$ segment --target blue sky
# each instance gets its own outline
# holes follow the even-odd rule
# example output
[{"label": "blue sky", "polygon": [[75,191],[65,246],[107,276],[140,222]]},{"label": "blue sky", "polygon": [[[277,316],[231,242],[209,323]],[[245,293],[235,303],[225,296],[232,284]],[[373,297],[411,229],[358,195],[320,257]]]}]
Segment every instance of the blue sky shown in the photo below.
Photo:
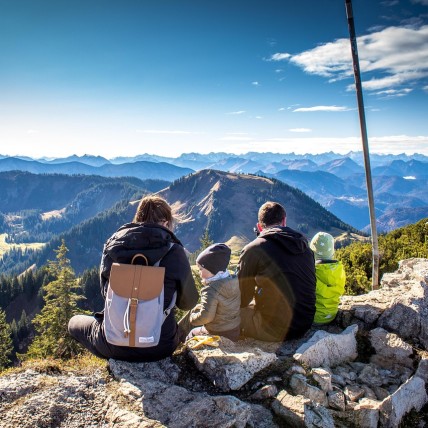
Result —
[{"label": "blue sky", "polygon": [[[301,1],[275,0],[218,1],[196,0],[90,0],[0,0],[0,154],[59,157],[84,153],[108,157],[129,156],[145,153],[173,156],[192,151],[203,153],[223,151],[237,154],[251,151],[317,153],[331,150],[340,153],[362,149],[344,0]],[[428,153],[428,0],[353,0],[353,5],[363,83],[370,151],[378,153]]]}]

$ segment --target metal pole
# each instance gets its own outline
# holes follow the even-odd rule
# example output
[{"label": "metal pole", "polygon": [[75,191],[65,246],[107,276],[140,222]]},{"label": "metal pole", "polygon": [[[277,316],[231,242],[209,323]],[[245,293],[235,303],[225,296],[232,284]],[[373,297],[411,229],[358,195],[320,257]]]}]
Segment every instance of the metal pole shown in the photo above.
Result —
[{"label": "metal pole", "polygon": [[354,75],[357,98],[363,149],[367,190],[369,209],[371,230],[373,262],[372,271],[372,289],[377,289],[379,286],[379,259],[378,238],[377,234],[375,210],[371,172],[369,151],[363,97],[358,55],[357,44],[354,22],[352,5],[351,0],[345,0],[346,11],[349,31],[352,55]]}]

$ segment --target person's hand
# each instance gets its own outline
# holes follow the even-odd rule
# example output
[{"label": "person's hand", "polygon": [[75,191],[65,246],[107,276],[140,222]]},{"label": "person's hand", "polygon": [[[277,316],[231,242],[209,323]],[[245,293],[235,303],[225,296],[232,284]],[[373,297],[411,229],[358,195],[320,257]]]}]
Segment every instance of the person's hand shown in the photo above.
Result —
[{"label": "person's hand", "polygon": [[197,304],[191,311],[192,315],[194,313],[200,312],[202,310],[202,306],[201,304]]}]

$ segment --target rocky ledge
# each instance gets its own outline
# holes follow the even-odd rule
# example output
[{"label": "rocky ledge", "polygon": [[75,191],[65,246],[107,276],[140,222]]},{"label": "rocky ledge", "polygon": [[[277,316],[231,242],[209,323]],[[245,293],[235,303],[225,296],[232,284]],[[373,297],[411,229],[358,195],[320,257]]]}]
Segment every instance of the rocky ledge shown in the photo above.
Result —
[{"label": "rocky ledge", "polygon": [[312,329],[300,340],[277,344],[247,340],[233,343],[222,337],[217,347],[203,346],[197,349],[180,348],[172,358],[155,363],[128,363],[112,360],[108,361],[108,369],[65,370],[48,364],[42,368],[8,373],[0,377],[0,427],[273,427],[277,426],[328,427],[373,427],[424,426],[428,399],[426,390],[428,379],[428,301],[427,297],[428,259],[410,259],[401,262],[396,273],[384,275],[381,289],[362,296],[347,296],[343,298],[339,315],[333,324],[321,329]]}]

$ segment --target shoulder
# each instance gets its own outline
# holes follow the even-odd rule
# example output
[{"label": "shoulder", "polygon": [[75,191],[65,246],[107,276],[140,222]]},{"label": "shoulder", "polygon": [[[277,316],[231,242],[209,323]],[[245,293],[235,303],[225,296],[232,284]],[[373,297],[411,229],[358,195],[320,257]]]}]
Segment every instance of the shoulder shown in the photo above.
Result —
[{"label": "shoulder", "polygon": [[267,240],[261,237],[258,237],[249,243],[242,249],[241,254],[249,253],[253,253],[259,251],[261,247],[265,245],[266,241]]}]

